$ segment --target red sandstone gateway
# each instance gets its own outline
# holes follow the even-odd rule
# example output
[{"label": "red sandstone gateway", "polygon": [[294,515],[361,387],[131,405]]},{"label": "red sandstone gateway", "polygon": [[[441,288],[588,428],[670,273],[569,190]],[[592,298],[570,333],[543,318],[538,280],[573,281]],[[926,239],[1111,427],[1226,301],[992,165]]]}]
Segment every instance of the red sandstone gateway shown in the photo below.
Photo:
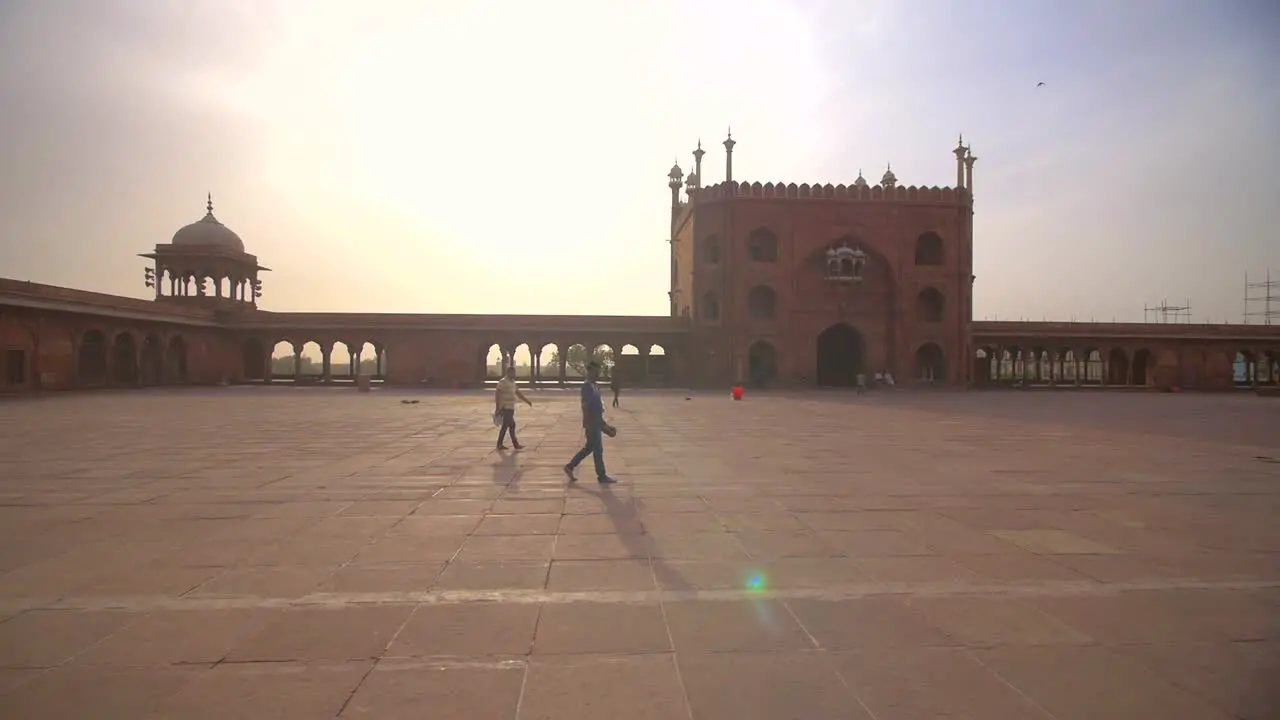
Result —
[{"label": "red sandstone gateway", "polygon": [[[569,351],[608,348],[631,386],[853,386],[858,376],[889,372],[900,386],[1141,387],[1211,389],[1275,385],[1280,377],[1280,326],[1105,323],[976,322],[972,321],[974,157],[962,141],[955,149],[956,175],[953,187],[902,186],[889,166],[875,186],[860,175],[851,185],[738,182],[732,177],[734,139],[725,140],[725,181],[705,185],[700,144],[687,178],[679,166],[670,169],[670,310],[667,317],[641,317],[315,313],[278,313],[261,309],[263,267],[237,234],[215,219],[211,197],[204,216],[149,252],[143,278],[154,297],[148,301],[0,278],[0,392],[184,384],[375,381],[398,386],[467,387],[485,383],[488,350],[496,344],[504,357],[524,346],[532,359],[521,381],[560,385],[570,380]],[[335,367],[330,360],[339,344],[351,361]],[[543,368],[543,357],[559,357],[559,363]]]}]

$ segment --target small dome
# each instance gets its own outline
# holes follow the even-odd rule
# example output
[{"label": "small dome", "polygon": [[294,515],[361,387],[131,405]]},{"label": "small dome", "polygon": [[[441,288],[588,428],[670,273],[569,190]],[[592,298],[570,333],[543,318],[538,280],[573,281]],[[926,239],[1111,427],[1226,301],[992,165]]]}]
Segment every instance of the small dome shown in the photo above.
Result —
[{"label": "small dome", "polygon": [[856,187],[867,187],[868,184],[865,178],[864,178],[861,170],[859,170],[859,174],[853,184]]},{"label": "small dome", "polygon": [[242,253],[246,250],[244,244],[238,235],[217,220],[213,214],[211,197],[208,202],[206,215],[200,220],[180,228],[174,235],[171,242],[175,246],[211,246]]},{"label": "small dome", "polygon": [[895,184],[897,180],[896,176],[891,169],[891,166],[887,166],[886,171],[881,180],[881,184],[888,185]]},{"label": "small dome", "polygon": [[669,172],[668,177],[674,179],[678,179],[683,176],[683,172],[678,163],[674,164]]}]

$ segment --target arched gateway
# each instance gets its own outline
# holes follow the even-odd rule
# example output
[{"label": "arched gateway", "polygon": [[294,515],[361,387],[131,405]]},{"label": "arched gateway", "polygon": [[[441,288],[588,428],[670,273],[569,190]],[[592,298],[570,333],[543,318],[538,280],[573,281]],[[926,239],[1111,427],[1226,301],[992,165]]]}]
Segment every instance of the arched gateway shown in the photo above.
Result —
[{"label": "arched gateway", "polygon": [[818,386],[837,387],[850,387],[856,384],[857,375],[864,372],[865,343],[860,332],[847,324],[839,323],[824,330],[817,338],[817,382]]}]

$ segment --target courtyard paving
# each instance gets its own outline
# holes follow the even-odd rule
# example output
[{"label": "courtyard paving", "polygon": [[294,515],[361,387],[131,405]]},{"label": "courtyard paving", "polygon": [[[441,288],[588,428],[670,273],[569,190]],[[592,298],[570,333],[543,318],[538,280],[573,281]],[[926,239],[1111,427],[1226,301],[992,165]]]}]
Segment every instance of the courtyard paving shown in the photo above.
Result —
[{"label": "courtyard paving", "polygon": [[573,394],[541,390],[520,414],[523,452],[495,453],[488,394],[277,388],[226,388],[184,391],[108,392],[0,401],[0,718],[61,718],[323,718],[765,720],[954,718],[1087,720],[1276,718],[1280,642],[1280,402],[1243,395],[1106,393],[756,394],[736,403],[723,394],[633,393],[611,415],[621,434],[607,445],[608,467],[623,483],[603,489],[589,478],[567,487],[560,468],[581,440]]}]

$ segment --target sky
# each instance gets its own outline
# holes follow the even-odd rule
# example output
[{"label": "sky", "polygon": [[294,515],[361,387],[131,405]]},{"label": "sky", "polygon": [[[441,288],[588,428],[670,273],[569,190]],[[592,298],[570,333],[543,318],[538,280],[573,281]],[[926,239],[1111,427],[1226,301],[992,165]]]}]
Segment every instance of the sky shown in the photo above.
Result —
[{"label": "sky", "polygon": [[962,131],[975,156],[975,318],[1142,321],[1145,304],[1190,302],[1195,321],[1241,321],[1245,278],[1280,277],[1280,89],[1270,69],[1280,66],[1280,9],[1265,0],[1004,1],[986,0],[564,0],[483,2],[272,0],[0,0],[0,276],[145,298],[142,253],[203,215],[206,192],[212,192],[216,214],[268,268],[261,306],[273,310],[663,315],[667,312],[669,197],[665,175],[675,157],[687,171],[698,139],[706,149],[704,183],[723,180],[725,131],[733,127],[736,180],[850,183],[862,171],[874,183],[890,161],[901,184],[952,185],[956,137]]}]

